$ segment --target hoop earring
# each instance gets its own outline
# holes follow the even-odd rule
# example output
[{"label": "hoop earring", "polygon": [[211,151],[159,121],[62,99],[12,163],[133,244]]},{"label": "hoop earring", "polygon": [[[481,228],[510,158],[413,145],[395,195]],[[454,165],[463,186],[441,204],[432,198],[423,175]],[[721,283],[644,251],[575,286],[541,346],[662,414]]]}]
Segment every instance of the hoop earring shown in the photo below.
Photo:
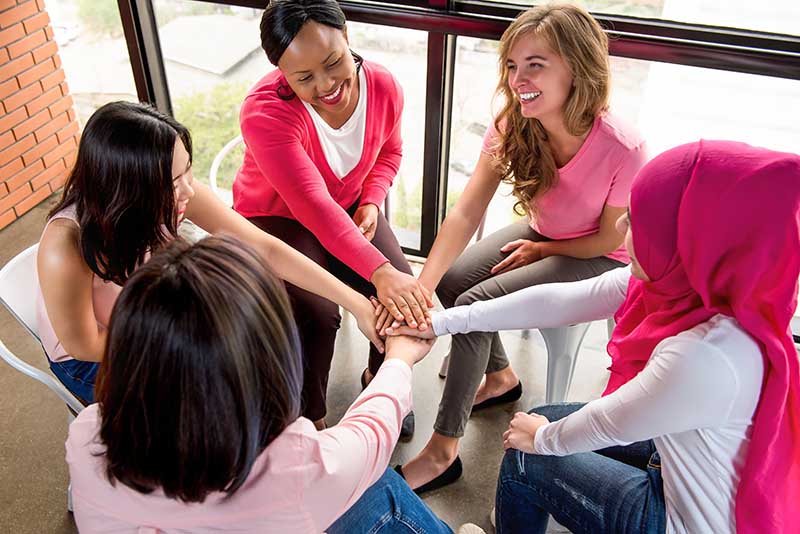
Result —
[{"label": "hoop earring", "polygon": [[295,94],[289,86],[283,82],[279,82],[277,87],[276,92],[280,99],[286,101],[292,100],[295,96]]},{"label": "hoop earring", "polygon": [[351,49],[350,48],[350,52],[353,58],[356,65],[357,74],[359,71],[360,73],[360,70],[364,61],[363,57],[358,54]]}]

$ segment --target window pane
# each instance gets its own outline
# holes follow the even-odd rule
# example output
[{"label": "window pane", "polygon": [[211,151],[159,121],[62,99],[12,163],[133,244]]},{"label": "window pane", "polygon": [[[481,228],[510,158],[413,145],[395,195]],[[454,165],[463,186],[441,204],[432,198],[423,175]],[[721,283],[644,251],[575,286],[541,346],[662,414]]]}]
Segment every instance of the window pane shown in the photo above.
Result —
[{"label": "window pane", "polygon": [[[460,195],[472,173],[479,157],[484,134],[493,117],[492,102],[498,78],[497,57],[498,41],[458,37],[457,42],[457,55],[454,82],[450,156],[448,168],[447,209],[450,210]],[[521,218],[512,210],[515,200],[511,193],[511,185],[501,184],[487,210],[483,235],[487,235]]]},{"label": "window pane", "polygon": [[[586,0],[579,3],[590,11],[596,13],[632,16],[727,27],[797,35],[800,27],[800,3],[795,0],[768,0],[757,2],[750,0],[730,0],[723,2],[716,0]],[[523,8],[542,3],[531,0],[514,0],[508,1],[488,0],[499,4],[514,5]]]},{"label": "window pane", "polygon": [[[612,86],[611,111],[637,127],[648,143],[651,157],[677,145],[703,138],[736,140],[776,150],[797,151],[797,141],[800,137],[800,123],[796,112],[792,112],[800,98],[800,84],[792,80],[622,58],[612,57]],[[491,101],[498,77],[496,48],[497,42],[459,37],[455,80],[452,124],[453,130],[449,166],[448,207],[454,203],[466,183],[479,156],[481,138],[491,118]],[[507,196],[508,186],[501,186],[501,190],[493,199],[487,214],[486,233],[508,224],[515,218],[512,211],[514,199]]]},{"label": "window pane", "polygon": [[76,113],[81,130],[91,114],[102,105],[114,100],[138,101],[126,44],[116,2],[99,2],[95,0],[47,0],[47,7],[67,82],[75,104]]},{"label": "window pane", "polygon": [[[189,0],[156,0],[154,4],[165,67],[175,117],[190,129],[193,139],[193,169],[195,178],[207,183],[213,160],[224,146],[239,135],[239,109],[249,87],[272,68],[261,49],[259,35],[260,10],[211,4]],[[237,170],[243,158],[243,145],[239,144],[225,156],[218,170],[216,182],[230,202],[230,189]],[[220,39],[196,38],[211,35],[226,36]]]},{"label": "window pane", "polygon": [[[155,0],[155,5],[162,50],[175,117],[191,129],[194,143],[194,173],[196,178],[207,182],[214,158],[227,143],[239,135],[239,109],[248,89],[273,68],[260,46],[259,27],[262,10],[213,4],[188,0]],[[404,156],[400,171],[391,190],[391,220],[394,230],[403,246],[418,249],[420,241],[422,154],[425,95],[426,32],[348,22],[348,34],[352,48],[367,60],[376,62],[390,69],[403,88],[405,95],[405,109],[403,117]],[[239,145],[223,158],[216,177],[217,184],[229,198],[231,185],[243,157],[243,145]],[[196,39],[197,35],[225,35],[225,39]]]},{"label": "window pane", "polygon": [[403,156],[400,170],[390,191],[390,205],[389,222],[401,245],[416,250],[420,248],[420,239],[424,138],[426,83],[427,33],[414,30],[354,22],[348,22],[348,34],[353,50],[363,56],[366,60],[375,62],[387,68],[394,76],[403,89],[404,97],[404,108],[402,122]]}]

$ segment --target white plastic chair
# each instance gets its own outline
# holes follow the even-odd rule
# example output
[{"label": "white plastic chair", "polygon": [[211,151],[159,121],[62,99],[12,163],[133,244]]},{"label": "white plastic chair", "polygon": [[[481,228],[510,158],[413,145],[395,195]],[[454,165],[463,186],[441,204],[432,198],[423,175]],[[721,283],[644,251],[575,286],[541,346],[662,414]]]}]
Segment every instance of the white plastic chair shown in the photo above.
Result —
[{"label": "white plastic chair", "polygon": [[217,183],[217,177],[220,165],[227,154],[229,153],[241,143],[243,143],[243,139],[241,135],[238,135],[227,143],[218,153],[213,160],[209,173],[209,181],[210,187],[215,194],[229,206],[233,205],[232,193],[231,191],[218,188]]},{"label": "white plastic chair", "polygon": [[[217,178],[220,166],[227,155],[243,141],[242,135],[238,135],[227,143],[217,154],[212,162],[209,174],[209,181],[210,187],[215,194],[229,206],[233,205],[232,195],[231,191],[219,188],[217,184]],[[387,220],[391,221],[390,208],[391,210],[390,195],[387,194],[384,205],[384,215]],[[482,235],[485,222],[485,215],[479,229],[478,240]]]},{"label": "white plastic chair", "polygon": [[[577,356],[582,342],[591,323],[584,323],[564,327],[539,329],[547,349],[547,372],[546,391],[545,395],[547,404],[557,403],[565,401],[571,383]],[[446,378],[450,358],[449,350],[442,362],[439,372],[439,377]],[[476,236],[476,241],[480,240],[483,236],[486,215],[485,212]],[[609,339],[614,327],[614,321],[610,317],[607,321],[607,328]]]},{"label": "white plastic chair", "polygon": [[[0,301],[14,317],[35,339],[39,341],[36,307],[36,296],[38,289],[37,258],[38,242],[12,258],[0,271]],[[68,406],[68,424],[83,408],[83,404],[59,381],[50,374],[30,365],[18,357],[0,340],[0,357],[16,370],[42,383],[55,393]],[[71,491],[68,486],[67,499],[67,509],[72,512]]]}]

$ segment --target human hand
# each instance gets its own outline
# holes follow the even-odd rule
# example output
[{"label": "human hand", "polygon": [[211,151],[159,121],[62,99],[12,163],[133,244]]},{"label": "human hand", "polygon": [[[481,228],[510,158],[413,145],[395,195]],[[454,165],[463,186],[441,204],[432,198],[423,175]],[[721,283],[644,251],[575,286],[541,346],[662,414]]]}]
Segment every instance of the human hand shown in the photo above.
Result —
[{"label": "human hand", "polygon": [[370,297],[370,300],[374,309],[373,314],[375,318],[375,329],[381,337],[386,336],[385,329],[395,321],[393,316],[389,312],[387,308],[374,297]]},{"label": "human hand", "polygon": [[373,309],[373,305],[369,300],[359,294],[356,303],[353,307],[354,309],[349,310],[356,318],[359,330],[363,333],[378,350],[380,353],[384,353],[385,349],[384,343],[376,328],[376,326]]},{"label": "human hand", "polygon": [[357,209],[353,217],[354,222],[367,240],[372,241],[376,232],[379,210],[377,206],[373,204],[364,204]]},{"label": "human hand", "polygon": [[504,253],[511,252],[509,255],[491,269],[491,274],[501,274],[535,262],[543,258],[543,255],[539,243],[533,241],[522,239],[512,241],[501,247],[500,251]]},{"label": "human hand", "polygon": [[[389,337],[404,336],[416,337],[422,339],[435,339],[437,336],[432,327],[424,330],[415,329],[408,326],[404,323],[398,321],[392,320],[391,323],[382,330],[379,330],[379,332]],[[427,314],[428,323],[432,326],[431,314],[429,311]]]},{"label": "human hand", "polygon": [[507,450],[511,448],[530,454],[534,454],[534,442],[536,433],[539,428],[550,422],[546,417],[536,414],[528,414],[524,412],[517,412],[514,416],[509,424],[508,430],[503,435],[503,447]]},{"label": "human hand", "polygon": [[413,276],[400,272],[387,262],[376,269],[371,277],[371,281],[376,288],[378,299],[385,307],[394,320],[406,322],[410,327],[424,330],[428,327],[425,314],[433,304],[430,295],[425,287],[420,284]]},{"label": "human hand", "polygon": [[386,339],[386,359],[401,359],[412,366],[422,360],[428,354],[434,343],[434,340],[423,339],[407,336],[395,336]]}]

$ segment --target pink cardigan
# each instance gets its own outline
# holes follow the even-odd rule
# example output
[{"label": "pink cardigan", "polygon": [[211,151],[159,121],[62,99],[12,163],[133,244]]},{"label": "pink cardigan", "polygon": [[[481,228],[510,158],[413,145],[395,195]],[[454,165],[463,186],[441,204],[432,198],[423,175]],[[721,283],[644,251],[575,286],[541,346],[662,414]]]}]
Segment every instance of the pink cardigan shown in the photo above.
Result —
[{"label": "pink cardigan", "polygon": [[239,534],[272,532],[286,534],[308,534],[322,532],[355,503],[361,496],[385,471],[398,438],[402,419],[411,408],[411,369],[405,362],[392,358],[383,364],[375,378],[349,409],[338,425],[318,433],[309,419],[300,418],[286,428],[258,457],[244,485],[229,499],[218,493],[210,495],[203,504],[188,504],[165,497],[160,490],[146,496],[118,482],[112,486],[105,476],[103,446],[96,438],[100,422],[98,404],[93,404],[82,411],[70,426],[66,447],[66,456],[71,480],[75,520],[82,534],[113,532],[119,534],[149,534],[179,532],[206,533],[235,532]]},{"label": "pink cardigan", "polygon": [[246,145],[244,159],[233,185],[234,209],[245,217],[278,216],[296,220],[313,233],[328,251],[368,281],[375,269],[388,261],[360,232],[345,210],[356,202],[381,206],[398,171],[402,154],[402,143],[400,129],[403,101],[402,90],[392,75],[380,65],[365,61],[363,65],[367,83],[366,131],[361,159],[354,169],[340,180],[336,177],[328,164],[311,118],[299,99],[281,100],[276,91],[278,84],[287,84],[279,69],[269,73],[255,85],[245,99],[240,114],[241,131]]}]

